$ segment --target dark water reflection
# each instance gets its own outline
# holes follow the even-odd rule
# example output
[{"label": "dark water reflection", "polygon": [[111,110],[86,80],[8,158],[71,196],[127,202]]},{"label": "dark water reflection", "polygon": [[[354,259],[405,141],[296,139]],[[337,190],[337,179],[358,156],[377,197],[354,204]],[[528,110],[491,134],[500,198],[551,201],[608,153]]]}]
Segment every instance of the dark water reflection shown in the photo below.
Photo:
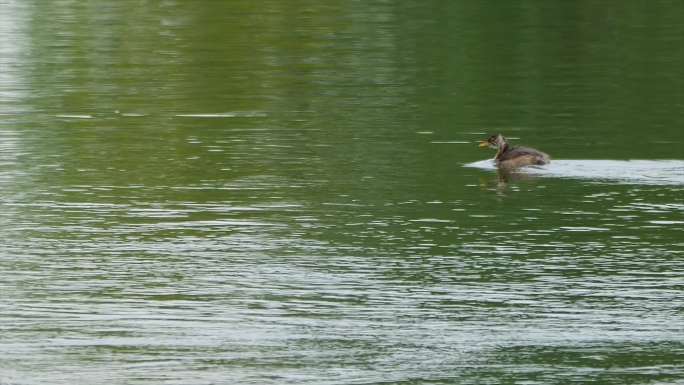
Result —
[{"label": "dark water reflection", "polygon": [[[667,1],[619,7],[588,2],[531,2],[508,4],[415,2],[303,3],[296,7],[278,2],[115,2],[8,2],[0,10],[0,90],[0,384],[4,384],[417,383],[675,383],[684,379],[684,319],[682,312],[684,185],[681,181],[682,115],[682,7]],[[462,166],[492,156],[477,149],[476,142],[491,131],[503,131],[515,141],[542,148],[555,158],[551,171],[502,183],[494,171]]]}]

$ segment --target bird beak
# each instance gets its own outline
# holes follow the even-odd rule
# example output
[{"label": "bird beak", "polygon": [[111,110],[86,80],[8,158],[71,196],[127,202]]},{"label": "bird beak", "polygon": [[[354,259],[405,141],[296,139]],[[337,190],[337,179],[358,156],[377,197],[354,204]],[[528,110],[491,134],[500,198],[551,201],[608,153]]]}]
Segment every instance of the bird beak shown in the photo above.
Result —
[{"label": "bird beak", "polygon": [[479,147],[483,148],[485,147],[489,147],[489,143],[486,141],[482,141],[479,143]]}]

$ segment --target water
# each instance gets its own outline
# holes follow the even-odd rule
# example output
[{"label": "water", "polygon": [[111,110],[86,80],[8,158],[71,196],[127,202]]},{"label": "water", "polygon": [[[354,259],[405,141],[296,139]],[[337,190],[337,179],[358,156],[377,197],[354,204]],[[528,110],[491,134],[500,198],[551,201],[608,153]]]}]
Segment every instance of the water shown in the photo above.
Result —
[{"label": "water", "polygon": [[494,160],[483,160],[466,164],[465,166],[489,170],[496,170],[502,177],[503,183],[508,182],[507,178],[514,178],[545,177],[582,179],[599,183],[614,183],[660,185],[684,185],[684,161],[676,160],[630,160],[626,161],[618,160],[555,160],[548,165],[527,167],[509,171],[498,171]]},{"label": "water", "polygon": [[[616,6],[594,2],[531,2],[502,4],[424,1],[285,4],[281,2],[64,2],[9,1],[0,6],[0,242],[0,384],[284,384],[454,383],[458,384],[681,383],[684,379],[683,257],[684,252],[683,113],[682,5],[666,1]],[[493,132],[502,132],[514,142],[540,148],[554,158],[550,166],[499,176],[476,143]]]}]

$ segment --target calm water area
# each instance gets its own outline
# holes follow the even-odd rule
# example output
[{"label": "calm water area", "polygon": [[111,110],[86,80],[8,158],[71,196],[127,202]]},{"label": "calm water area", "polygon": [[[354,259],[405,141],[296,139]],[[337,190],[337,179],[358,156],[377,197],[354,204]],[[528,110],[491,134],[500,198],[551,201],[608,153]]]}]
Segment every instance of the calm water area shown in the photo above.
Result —
[{"label": "calm water area", "polygon": [[[0,385],[209,384],[684,384],[684,3],[676,1],[278,1],[0,0]],[[551,154],[551,165],[510,174],[499,173],[490,161],[495,153],[476,144],[496,132]]]}]

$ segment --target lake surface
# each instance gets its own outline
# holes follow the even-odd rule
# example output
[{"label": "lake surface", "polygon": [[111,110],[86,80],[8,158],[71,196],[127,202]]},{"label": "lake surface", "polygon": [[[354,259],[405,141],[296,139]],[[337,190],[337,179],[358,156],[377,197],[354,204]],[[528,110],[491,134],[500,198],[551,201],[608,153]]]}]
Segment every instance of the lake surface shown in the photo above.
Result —
[{"label": "lake surface", "polygon": [[[413,1],[315,2],[43,1],[7,1],[0,5],[0,267],[0,385],[147,384],[673,384],[684,382],[684,26],[684,5],[678,2],[619,3],[584,1],[467,2]],[[487,160],[495,154],[476,145],[494,131],[552,154],[551,166],[501,176]]]}]

